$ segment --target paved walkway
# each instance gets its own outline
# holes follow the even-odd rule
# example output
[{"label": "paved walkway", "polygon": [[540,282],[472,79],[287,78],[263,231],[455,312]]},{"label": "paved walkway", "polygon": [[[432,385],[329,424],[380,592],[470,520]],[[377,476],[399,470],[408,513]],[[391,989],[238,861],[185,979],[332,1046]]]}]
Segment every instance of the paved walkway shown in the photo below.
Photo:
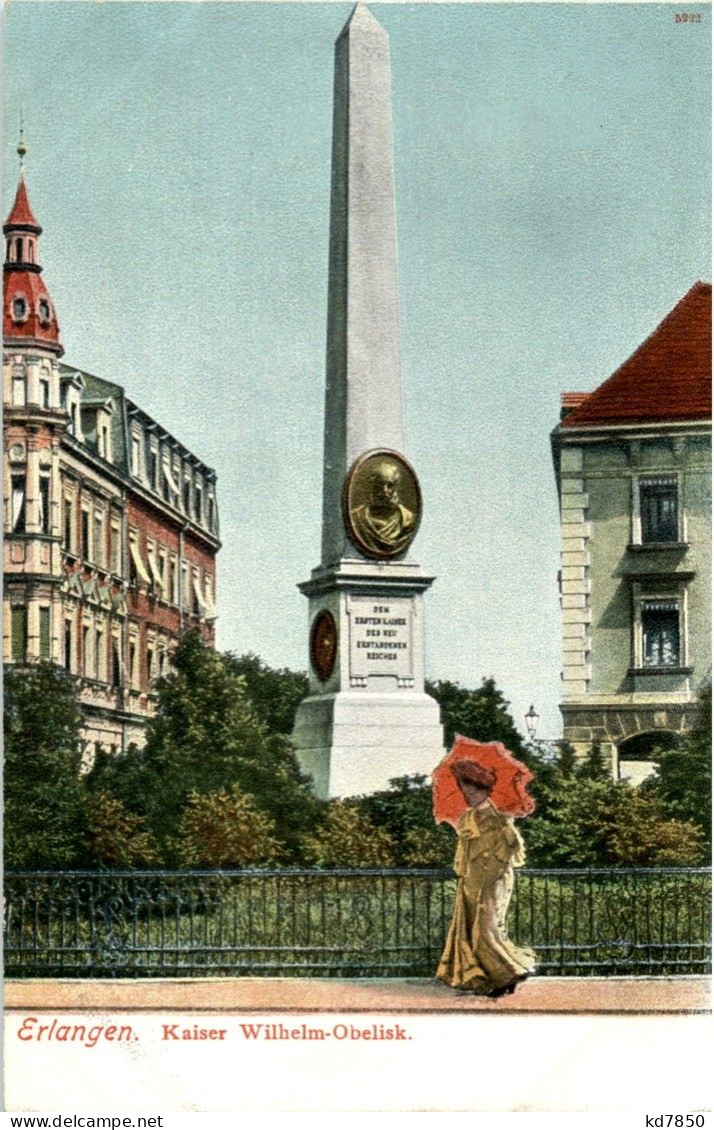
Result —
[{"label": "paved walkway", "polygon": [[695,976],[675,978],[596,978],[574,977],[532,978],[511,995],[494,1000],[452,990],[433,979],[302,979],[230,978],[111,980],[10,980],[5,982],[5,1011],[151,1011],[267,1013],[330,1013],[452,1013],[456,1012],[633,1014],[704,1013],[711,1012],[711,983],[708,977]]}]

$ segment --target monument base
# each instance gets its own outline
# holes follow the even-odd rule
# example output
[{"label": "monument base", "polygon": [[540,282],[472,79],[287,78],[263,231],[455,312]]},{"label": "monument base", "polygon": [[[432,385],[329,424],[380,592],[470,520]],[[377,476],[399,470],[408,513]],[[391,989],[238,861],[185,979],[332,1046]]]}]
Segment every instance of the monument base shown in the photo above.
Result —
[{"label": "monument base", "polygon": [[317,695],[306,698],[298,707],[293,735],[301,768],[312,777],[315,793],[323,799],[369,793],[388,788],[390,778],[417,773],[430,775],[445,753],[438,703],[424,692],[406,693],[344,691],[329,695]]}]

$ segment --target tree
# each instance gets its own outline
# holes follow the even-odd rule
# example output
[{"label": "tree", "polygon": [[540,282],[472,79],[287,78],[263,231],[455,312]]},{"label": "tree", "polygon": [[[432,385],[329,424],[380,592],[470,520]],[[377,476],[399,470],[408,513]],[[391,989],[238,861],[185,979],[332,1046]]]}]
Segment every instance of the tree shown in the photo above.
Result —
[{"label": "tree", "polygon": [[358,810],[372,825],[385,829],[391,837],[397,866],[448,866],[453,859],[455,843],[453,830],[443,825],[437,826],[434,821],[432,791],[425,775],[415,774],[391,779],[389,789],[356,798],[353,802]]},{"label": "tree", "polygon": [[601,746],[598,741],[594,741],[584,759],[577,765],[576,772],[581,779],[587,779],[595,781],[611,780],[611,774],[606,765]]},{"label": "tree", "polygon": [[496,686],[493,678],[484,678],[479,689],[468,690],[456,683],[449,681],[426,682],[426,690],[439,703],[447,748],[452,745],[456,734],[484,742],[502,742],[517,758],[526,755],[524,740],[516,728],[508,709],[510,704]]},{"label": "tree", "polygon": [[247,695],[259,719],[272,734],[291,735],[297,706],[308,694],[308,676],[303,672],[294,672],[286,668],[275,669],[262,662],[259,657],[251,653],[238,657],[228,653],[224,658],[227,671],[243,678]]},{"label": "tree", "polygon": [[663,866],[693,866],[705,862],[707,854],[702,830],[691,822],[666,818],[656,798],[640,791],[619,789],[618,803],[608,815],[607,846],[614,862],[619,865],[634,867]]},{"label": "tree", "polygon": [[614,781],[606,769],[599,745],[595,742],[584,759],[574,764],[568,749],[557,760],[542,767],[531,790],[537,802],[536,811],[520,825],[526,842],[529,865],[538,867],[689,866],[703,861],[703,836],[694,823],[674,818],[660,799],[645,786],[635,790],[625,781]]},{"label": "tree", "polygon": [[[225,657],[207,647],[197,631],[185,634],[173,655],[171,673],[158,680],[156,714],[148,723],[145,749],[131,758],[129,766],[137,792],[131,804],[132,810],[146,816],[166,864],[176,863],[175,833],[191,794],[217,793],[238,784],[275,823],[277,836],[284,845],[290,858],[297,851],[301,836],[313,826],[321,806],[310,791],[308,780],[301,773],[287,738],[270,733],[257,715],[247,693],[244,677],[235,672],[232,657]],[[103,763],[101,772],[106,775],[108,767]]]},{"label": "tree", "polygon": [[87,817],[87,831],[86,838],[89,861],[100,866],[117,868],[150,867],[158,863],[158,853],[151,834],[147,831],[144,819],[130,812],[122,801],[107,791],[88,792],[84,800]]},{"label": "tree", "polygon": [[705,844],[711,845],[712,810],[711,806],[712,788],[712,687],[709,681],[701,691],[697,717],[693,729],[682,738],[679,748],[659,751],[655,755],[657,766],[657,775],[644,783],[643,789],[657,797],[668,815],[675,819],[691,822],[702,830]]},{"label": "tree", "polygon": [[179,822],[176,840],[176,853],[181,866],[208,868],[239,868],[250,864],[276,862],[285,854],[275,834],[275,824],[266,814],[258,809],[251,797],[241,791],[240,786],[234,785],[229,789],[203,795],[193,790]]},{"label": "tree", "polygon": [[314,832],[303,839],[303,853],[308,862],[319,867],[341,867],[348,868],[371,867],[389,867],[394,865],[394,844],[388,831],[384,828],[377,827],[360,812],[358,806],[352,801],[333,800],[328,803],[323,821]]},{"label": "tree", "polygon": [[81,864],[86,821],[82,801],[80,728],[82,723],[76,681],[62,670],[48,663],[41,663],[30,667],[6,669],[4,690],[5,790],[5,863],[11,869],[62,869]]}]

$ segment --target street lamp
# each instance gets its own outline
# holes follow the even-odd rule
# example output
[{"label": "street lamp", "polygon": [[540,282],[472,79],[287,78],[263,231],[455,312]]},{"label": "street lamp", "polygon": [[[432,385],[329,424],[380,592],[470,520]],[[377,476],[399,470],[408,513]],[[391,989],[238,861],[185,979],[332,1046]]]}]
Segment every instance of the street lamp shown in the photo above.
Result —
[{"label": "street lamp", "polygon": [[537,738],[536,733],[540,720],[540,716],[532,703],[525,715],[525,720],[530,747],[534,751],[545,761],[551,762],[557,759],[559,751],[559,744],[552,739]]},{"label": "street lamp", "polygon": [[526,726],[529,738],[532,742],[534,740],[540,718],[540,717],[532,703],[528,711],[525,715]]}]

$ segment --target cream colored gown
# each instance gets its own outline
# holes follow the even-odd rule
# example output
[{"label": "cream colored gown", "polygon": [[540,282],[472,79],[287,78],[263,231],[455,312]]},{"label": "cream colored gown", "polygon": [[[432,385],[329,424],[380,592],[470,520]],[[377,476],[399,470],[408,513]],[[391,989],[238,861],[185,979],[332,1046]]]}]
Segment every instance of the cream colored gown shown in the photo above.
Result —
[{"label": "cream colored gown", "polygon": [[458,841],[454,867],[458,880],[453,917],[436,976],[451,986],[485,993],[508,984],[535,968],[535,955],[531,949],[516,947],[506,936],[506,918],[514,881],[513,867],[525,864],[525,854],[523,842],[511,819],[499,813],[489,799],[476,808],[468,808],[460,818],[457,829]]}]

